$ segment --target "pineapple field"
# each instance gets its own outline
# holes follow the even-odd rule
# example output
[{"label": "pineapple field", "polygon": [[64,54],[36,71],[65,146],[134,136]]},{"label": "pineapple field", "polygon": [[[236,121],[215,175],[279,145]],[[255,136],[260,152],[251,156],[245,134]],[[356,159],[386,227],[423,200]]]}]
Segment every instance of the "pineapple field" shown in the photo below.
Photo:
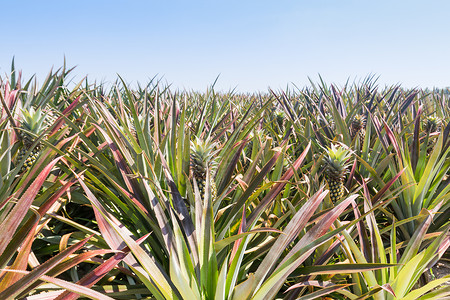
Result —
[{"label": "pineapple field", "polygon": [[1,113],[0,118],[0,299],[304,299],[449,299],[450,193],[450,91],[445,89],[423,90],[393,86],[379,87],[373,77],[341,87],[320,80],[305,87],[251,94],[216,92],[213,85],[203,93],[175,90],[155,79],[144,85],[131,85],[121,78],[111,85],[98,84],[87,79],[76,82],[70,79],[72,69],[62,68],[49,74],[41,85],[33,78],[25,80],[13,65],[11,73],[0,78]]}]

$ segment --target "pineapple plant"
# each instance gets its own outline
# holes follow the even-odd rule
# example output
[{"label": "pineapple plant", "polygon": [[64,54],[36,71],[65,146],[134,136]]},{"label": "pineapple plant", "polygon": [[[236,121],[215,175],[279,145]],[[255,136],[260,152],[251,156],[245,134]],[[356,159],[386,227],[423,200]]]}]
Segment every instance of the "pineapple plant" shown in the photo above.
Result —
[{"label": "pineapple plant", "polygon": [[441,131],[441,121],[439,118],[432,116],[428,116],[428,117],[424,119],[422,128],[424,133],[426,137],[427,148],[427,152],[429,155],[432,151],[435,143],[435,141],[432,137],[430,140],[430,134]]},{"label": "pineapple plant", "polygon": [[274,127],[273,125],[274,130],[277,135],[284,134],[285,132],[285,125],[286,117],[285,112],[279,109],[276,109],[274,113],[275,117]]},{"label": "pineapple plant", "polygon": [[200,194],[204,199],[206,184],[207,171],[209,168],[210,176],[211,200],[215,199],[217,195],[217,188],[214,181],[214,177],[217,165],[217,156],[218,150],[215,150],[216,144],[209,141],[209,139],[203,140],[197,137],[196,140],[191,142],[190,167],[191,165],[192,175],[195,179],[198,185]]},{"label": "pineapple plant", "polygon": [[[36,136],[40,136],[50,125],[51,119],[47,119],[47,114],[43,113],[40,108],[36,109],[32,108],[28,109],[22,109],[22,117],[20,121],[20,126],[19,137],[22,142],[22,147],[17,157],[17,162],[21,161],[32,146],[34,144]],[[29,170],[37,159],[40,153],[42,146],[40,142],[39,142],[32,151],[22,166],[20,172],[25,172]]]},{"label": "pineapple plant", "polygon": [[360,148],[363,145],[365,136],[365,129],[366,121],[364,116],[362,115],[357,114],[353,119],[350,125],[350,135],[352,140],[353,140],[358,136],[360,144]]},{"label": "pineapple plant", "polygon": [[349,165],[348,161],[351,155],[350,151],[346,149],[341,146],[335,146],[333,143],[328,150],[324,159],[325,160],[324,175],[329,187],[330,193],[330,199],[333,203],[337,201],[343,196],[344,190],[344,182],[347,171]]},{"label": "pineapple plant", "polygon": [[138,137],[136,129],[133,118],[132,116],[127,114],[125,118],[126,124],[130,132],[133,139],[139,143]]},{"label": "pineapple plant", "polygon": [[129,125],[130,132],[133,138],[138,142],[138,138],[136,128],[133,122],[131,121],[128,123]]},{"label": "pineapple plant", "polygon": [[440,119],[436,117],[430,116],[423,121],[423,131],[427,134],[433,133],[437,131],[440,131],[441,123]]}]

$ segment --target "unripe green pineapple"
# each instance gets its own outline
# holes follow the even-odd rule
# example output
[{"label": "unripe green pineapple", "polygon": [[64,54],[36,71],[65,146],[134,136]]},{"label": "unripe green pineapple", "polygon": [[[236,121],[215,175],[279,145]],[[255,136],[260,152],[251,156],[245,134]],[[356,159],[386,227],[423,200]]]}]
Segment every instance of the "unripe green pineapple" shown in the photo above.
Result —
[{"label": "unripe green pineapple", "polygon": [[211,201],[214,201],[217,195],[217,189],[214,180],[215,171],[217,166],[217,159],[216,157],[218,150],[214,150],[216,145],[208,140],[203,140],[199,138],[196,138],[195,142],[191,142],[190,167],[191,165],[192,174],[196,181],[199,189],[200,194],[204,199],[206,184],[206,174],[208,168],[210,172]]},{"label": "unripe green pineapple", "polygon": [[[20,127],[19,136],[23,144],[17,158],[17,162],[20,162],[24,157],[29,149],[31,148],[35,141],[36,136],[41,135],[48,127],[51,123],[47,120],[46,124],[46,119],[47,115],[42,113],[41,109],[39,107],[36,111],[33,107],[29,109],[22,109],[22,117],[20,121]],[[39,142],[32,151],[26,160],[21,168],[20,172],[24,172],[28,171],[37,159],[40,153],[41,147],[43,146]]]},{"label": "unripe green pineapple", "polygon": [[275,109],[273,112],[274,119],[273,117],[272,122],[272,127],[274,131],[277,135],[284,134],[285,128],[286,115],[285,115],[284,111],[283,111],[279,109]]},{"label": "unripe green pineapple", "polygon": [[129,129],[133,138],[134,138],[134,140],[138,141],[138,138],[136,128],[133,122],[130,122],[129,125]]},{"label": "unripe green pineapple", "polygon": [[435,141],[435,139],[431,138],[432,139],[429,138],[430,134],[441,131],[441,121],[438,117],[428,116],[423,122],[423,130],[426,136],[427,146],[427,152],[429,155],[432,151],[434,147]]},{"label": "unripe green pineapple", "polygon": [[[128,115],[127,120],[127,125],[133,138],[139,143],[138,135],[137,132],[133,117],[130,115]],[[141,127],[141,129],[143,124],[142,122],[143,116],[138,116],[138,120],[139,124]]]},{"label": "unripe green pineapple", "polygon": [[348,161],[351,155],[351,153],[346,149],[340,146],[336,146],[332,144],[324,158],[325,162],[325,167],[324,172],[326,180],[329,186],[330,194],[330,199],[333,203],[337,201],[343,196],[344,190],[344,183],[345,177],[349,163]]},{"label": "unripe green pineapple", "polygon": [[365,134],[365,129],[366,121],[364,116],[362,115],[358,115],[357,113],[353,119],[350,125],[350,131],[351,139],[353,140],[357,136],[358,136],[360,143],[361,148],[364,142]]},{"label": "unripe green pineapple", "polygon": [[440,130],[441,125],[441,121],[439,118],[431,116],[428,116],[423,122],[423,129],[425,132],[425,133],[429,134]]}]

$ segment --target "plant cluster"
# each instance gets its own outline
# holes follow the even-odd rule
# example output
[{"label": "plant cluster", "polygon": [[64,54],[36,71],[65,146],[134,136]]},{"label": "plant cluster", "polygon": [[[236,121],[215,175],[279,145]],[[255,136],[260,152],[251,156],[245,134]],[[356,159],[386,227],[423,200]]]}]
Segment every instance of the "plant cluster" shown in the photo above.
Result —
[{"label": "plant cluster", "polygon": [[33,78],[25,82],[13,65],[11,75],[0,79],[0,299],[241,299],[439,299],[450,295],[449,275],[441,277],[432,272],[436,262],[448,262],[450,201],[450,93],[445,90],[405,90],[398,86],[379,88],[371,77],[358,84],[348,84],[341,88],[321,82],[307,88],[257,94],[216,93],[212,87],[204,93],[172,91],[154,78],[145,86],[132,87],[120,78],[111,88],[84,80],[75,85],[67,79],[71,70],[64,68],[50,73],[40,87]]}]

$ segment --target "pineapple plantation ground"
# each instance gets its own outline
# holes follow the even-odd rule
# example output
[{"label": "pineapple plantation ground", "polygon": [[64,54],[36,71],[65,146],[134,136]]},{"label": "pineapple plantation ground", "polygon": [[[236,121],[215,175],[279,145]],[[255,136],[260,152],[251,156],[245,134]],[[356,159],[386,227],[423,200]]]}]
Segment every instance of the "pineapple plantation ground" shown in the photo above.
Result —
[{"label": "pineapple plantation ground", "polygon": [[75,86],[66,81],[70,70],[62,69],[49,75],[40,86],[33,79],[25,80],[13,69],[10,76],[0,78],[1,113],[0,118],[0,299],[75,299],[79,297],[94,299],[321,299],[443,299],[450,296],[449,275],[440,273],[434,266],[448,263],[450,200],[450,96],[447,90],[405,90],[398,86],[381,88],[370,78],[361,84],[338,87],[322,83],[299,89],[253,94],[216,93],[212,87],[204,93],[173,91],[153,80],[145,86],[131,87],[120,80],[110,88],[84,80]]}]

